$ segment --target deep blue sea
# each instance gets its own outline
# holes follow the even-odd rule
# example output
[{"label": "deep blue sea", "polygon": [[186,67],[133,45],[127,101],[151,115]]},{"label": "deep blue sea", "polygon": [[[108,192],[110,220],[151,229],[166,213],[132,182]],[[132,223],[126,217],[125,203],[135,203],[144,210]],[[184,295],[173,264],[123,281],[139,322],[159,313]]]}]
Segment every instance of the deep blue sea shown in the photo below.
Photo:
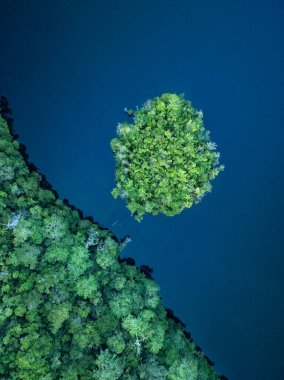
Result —
[{"label": "deep blue sea", "polygon": [[[284,380],[284,147],[284,2],[279,0],[143,0],[103,0],[0,0],[1,55],[0,60],[0,94],[8,98],[15,119],[14,128],[27,148],[30,158],[61,196],[120,237],[131,235],[132,241],[122,254],[135,259],[138,265],[146,264],[154,268],[154,277],[160,286],[164,304],[173,309],[176,315],[185,322],[195,341],[215,364],[216,371],[232,380]],[[115,164],[109,142],[116,134],[117,123],[125,120],[124,107],[133,108],[165,92],[184,93],[194,107],[203,111],[205,126],[218,146],[225,169],[213,182],[213,191],[198,204],[174,217],[146,216],[140,224],[132,218],[123,200],[115,200],[110,193],[115,184],[114,177]]]}]

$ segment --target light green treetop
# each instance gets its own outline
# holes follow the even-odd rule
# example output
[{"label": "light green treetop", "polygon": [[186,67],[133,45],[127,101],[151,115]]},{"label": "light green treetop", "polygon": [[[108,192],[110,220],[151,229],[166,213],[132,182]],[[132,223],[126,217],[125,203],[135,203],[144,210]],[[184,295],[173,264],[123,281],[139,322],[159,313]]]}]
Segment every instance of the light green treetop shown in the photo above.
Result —
[{"label": "light green treetop", "polygon": [[206,192],[211,191],[211,182],[224,167],[218,163],[220,155],[216,150],[216,144],[210,141],[210,133],[203,127],[203,114],[192,107],[191,102],[184,99],[183,95],[166,93],[146,102],[140,109],[127,111],[129,116],[133,117],[132,125],[126,122],[118,124],[117,131],[118,137],[111,140],[111,145],[116,161],[116,187],[112,190],[112,194],[115,198],[120,197],[126,200],[127,207],[138,221],[141,221],[145,213],[157,214],[162,213],[168,216],[179,214],[184,208],[189,208],[195,203],[199,202]]}]

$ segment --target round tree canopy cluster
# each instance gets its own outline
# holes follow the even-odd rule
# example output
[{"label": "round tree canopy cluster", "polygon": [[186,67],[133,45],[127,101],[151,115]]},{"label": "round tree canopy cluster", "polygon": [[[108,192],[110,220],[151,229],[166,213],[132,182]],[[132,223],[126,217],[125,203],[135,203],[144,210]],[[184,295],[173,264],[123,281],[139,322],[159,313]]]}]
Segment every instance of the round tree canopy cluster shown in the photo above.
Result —
[{"label": "round tree canopy cluster", "polygon": [[145,213],[157,214],[162,213],[168,216],[179,214],[185,208],[190,208],[194,203],[198,203],[206,193],[211,191],[211,182],[224,167],[218,163],[220,155],[216,150],[216,144],[210,140],[210,133],[203,127],[203,115],[201,111],[197,111],[183,95],[165,93],[159,97],[149,100],[137,111],[127,110],[128,115],[133,119],[132,123],[119,123],[117,129],[118,137],[111,140],[111,145],[116,161],[116,187],[112,190],[112,194],[115,198],[120,197],[126,200],[126,205],[136,220],[141,221]]}]

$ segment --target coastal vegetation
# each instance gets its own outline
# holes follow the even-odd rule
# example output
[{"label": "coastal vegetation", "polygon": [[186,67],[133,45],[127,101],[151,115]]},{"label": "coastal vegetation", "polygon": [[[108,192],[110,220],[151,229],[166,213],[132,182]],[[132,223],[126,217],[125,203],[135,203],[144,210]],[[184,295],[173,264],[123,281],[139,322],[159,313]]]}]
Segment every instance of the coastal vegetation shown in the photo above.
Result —
[{"label": "coastal vegetation", "polygon": [[137,269],[132,259],[120,259],[120,253],[125,245],[125,240],[119,240],[108,230],[102,228],[90,218],[83,217],[80,211],[59,198],[43,176],[28,162],[24,147],[17,140],[11,128],[11,121],[3,110],[0,119],[0,378],[8,380],[92,380],[190,380],[220,380],[210,361],[195,344],[181,322],[163,305],[157,285],[146,266]]}]

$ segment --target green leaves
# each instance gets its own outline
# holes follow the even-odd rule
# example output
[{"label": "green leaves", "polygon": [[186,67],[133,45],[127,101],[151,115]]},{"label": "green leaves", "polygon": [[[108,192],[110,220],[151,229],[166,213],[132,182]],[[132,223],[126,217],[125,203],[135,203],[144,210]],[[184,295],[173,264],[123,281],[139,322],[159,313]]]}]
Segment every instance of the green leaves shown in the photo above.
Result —
[{"label": "green leaves", "polygon": [[46,249],[45,254],[45,259],[49,262],[65,262],[67,259],[70,253],[68,247],[67,247],[64,245],[57,243],[59,244],[55,244],[51,245]]},{"label": "green leaves", "polygon": [[96,261],[99,266],[104,269],[111,267],[114,267],[117,262],[118,250],[118,245],[114,240],[109,237],[106,240],[102,245],[98,247],[96,255]]},{"label": "green leaves", "polygon": [[97,368],[94,370],[93,375],[95,380],[116,380],[120,377],[123,372],[124,363],[123,362],[116,354],[111,354],[108,349],[105,350],[100,352],[99,356],[98,357],[95,362]]},{"label": "green leaves", "polygon": [[125,346],[124,338],[122,333],[120,332],[119,332],[115,335],[113,335],[107,339],[107,344],[109,348],[110,349],[117,354],[119,354],[124,350]]},{"label": "green leaves", "polygon": [[77,295],[78,295],[85,299],[87,298],[91,298],[97,293],[98,287],[98,283],[94,275],[90,275],[87,277],[81,277],[81,278],[77,280],[76,287],[76,291]]},{"label": "green leaves", "polygon": [[72,254],[70,255],[70,259],[68,262],[67,267],[68,275],[71,281],[77,280],[79,277],[81,275],[88,269],[92,267],[92,264],[90,259],[89,258],[89,254],[86,248],[85,247],[77,246],[73,246],[71,252],[72,250]]},{"label": "green leaves", "polygon": [[71,309],[71,305],[67,302],[64,303],[56,305],[54,305],[48,314],[47,319],[48,317],[49,322],[51,323],[52,331],[54,334],[61,328],[65,320],[67,320],[69,316],[69,313]]},{"label": "green leaves", "polygon": [[14,266],[21,266],[28,267],[32,269],[35,269],[37,265],[39,256],[41,252],[41,250],[38,246],[34,246],[26,243],[27,244],[22,244],[22,246],[16,248],[9,258],[8,261],[10,263]]},{"label": "green leaves", "polygon": [[114,188],[111,193],[115,199],[119,196],[119,192],[118,189]]},{"label": "green leaves", "polygon": [[[126,200],[127,207],[137,221],[141,221],[145,212],[155,215],[160,212],[170,216],[180,213],[184,208],[191,207],[193,203],[197,203],[209,189],[208,184],[224,167],[219,165],[219,153],[214,151],[216,145],[209,140],[209,133],[203,126],[203,115],[201,111],[196,111],[184,97],[168,93],[147,102],[138,110],[134,112],[133,124],[124,123],[119,126],[118,137],[110,142],[116,161],[116,187],[111,191],[114,198],[120,197]],[[195,191],[198,182],[199,192]],[[188,188],[189,183],[194,187]],[[187,202],[190,196],[191,202]]]},{"label": "green leaves", "polygon": [[163,347],[165,332],[167,326],[163,318],[159,318],[156,313],[151,310],[145,308],[136,316],[130,314],[123,319],[122,326],[129,334],[133,338],[139,338],[139,351],[142,350],[142,347],[146,348],[153,354],[157,354],[161,349]]}]

